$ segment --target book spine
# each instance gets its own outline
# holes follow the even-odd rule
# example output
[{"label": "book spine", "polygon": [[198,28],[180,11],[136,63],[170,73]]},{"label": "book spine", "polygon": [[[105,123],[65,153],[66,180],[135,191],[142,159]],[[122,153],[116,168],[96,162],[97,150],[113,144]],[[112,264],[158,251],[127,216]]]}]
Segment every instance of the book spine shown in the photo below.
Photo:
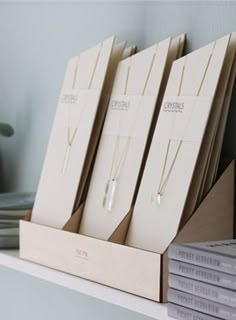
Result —
[{"label": "book spine", "polygon": [[168,301],[174,304],[180,305],[194,310],[200,312],[219,318],[227,320],[235,320],[236,318],[236,309],[225,305],[214,302],[209,300],[186,293],[173,289],[169,289],[168,292]]},{"label": "book spine", "polygon": [[210,269],[205,268],[198,266],[185,263],[180,261],[170,260],[169,263],[169,272],[175,274],[189,278],[197,280],[211,284],[221,287],[235,290],[236,288],[236,277],[233,275],[228,274]]},{"label": "book spine", "polygon": [[168,316],[180,320],[219,320],[219,319],[193,310],[180,306],[169,303],[168,306]]},{"label": "book spine", "polygon": [[236,305],[236,292],[234,291],[218,287],[198,281],[172,274],[169,274],[169,287],[201,297],[229,306],[235,307]]},{"label": "book spine", "polygon": [[224,255],[212,253],[208,251],[205,251],[201,249],[198,249],[187,246],[175,245],[171,245],[168,250],[168,257],[171,259],[180,261],[200,266],[219,271],[232,274],[236,274],[236,259],[231,258]]}]

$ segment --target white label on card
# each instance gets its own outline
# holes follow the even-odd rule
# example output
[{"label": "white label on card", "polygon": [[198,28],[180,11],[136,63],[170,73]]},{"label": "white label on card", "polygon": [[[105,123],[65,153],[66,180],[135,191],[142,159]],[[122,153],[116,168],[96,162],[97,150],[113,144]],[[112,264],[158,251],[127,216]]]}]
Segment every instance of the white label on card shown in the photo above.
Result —
[{"label": "white label on card", "polygon": [[168,139],[175,140],[192,141],[201,140],[206,127],[212,105],[213,97],[196,97],[186,96],[168,97],[168,96],[164,98],[160,112],[158,122],[158,139]]},{"label": "white label on card", "polygon": [[90,108],[89,112],[95,112],[94,106],[97,106],[100,97],[100,93],[96,90],[93,91],[91,90],[71,89],[63,91],[61,95],[59,100],[59,104],[56,115],[55,120],[56,125],[63,126],[69,126],[70,128],[74,128],[78,126],[78,121],[82,127],[86,123],[80,120],[88,113],[88,108]]},{"label": "white label on card", "polygon": [[79,102],[79,92],[74,92],[74,90],[71,92],[63,92],[60,98],[60,103],[75,104]]},{"label": "white label on card", "polygon": [[116,95],[111,97],[108,108],[108,110],[104,127],[103,134],[108,135],[117,135],[126,137],[141,138],[145,138],[147,135],[149,130],[151,118],[152,118],[155,105],[156,101],[156,97],[152,96],[147,96],[121,95]]}]

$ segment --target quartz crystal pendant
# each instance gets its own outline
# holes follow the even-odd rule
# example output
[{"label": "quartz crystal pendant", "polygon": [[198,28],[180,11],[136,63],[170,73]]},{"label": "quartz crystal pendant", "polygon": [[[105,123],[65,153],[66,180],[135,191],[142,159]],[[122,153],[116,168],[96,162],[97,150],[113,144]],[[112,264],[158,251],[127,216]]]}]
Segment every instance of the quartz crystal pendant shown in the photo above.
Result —
[{"label": "quartz crystal pendant", "polygon": [[110,180],[108,180],[106,184],[106,185],[103,201],[103,206],[102,204],[103,208],[106,208],[106,203],[108,194],[109,184]]},{"label": "quartz crystal pendant", "polygon": [[157,194],[153,194],[151,197],[151,202],[152,204],[156,204],[160,205],[161,203],[161,194],[159,191]]},{"label": "quartz crystal pendant", "polygon": [[115,195],[117,185],[117,181],[114,179],[108,181],[106,186],[104,198],[103,203],[103,207],[109,212],[111,212],[113,206]]}]

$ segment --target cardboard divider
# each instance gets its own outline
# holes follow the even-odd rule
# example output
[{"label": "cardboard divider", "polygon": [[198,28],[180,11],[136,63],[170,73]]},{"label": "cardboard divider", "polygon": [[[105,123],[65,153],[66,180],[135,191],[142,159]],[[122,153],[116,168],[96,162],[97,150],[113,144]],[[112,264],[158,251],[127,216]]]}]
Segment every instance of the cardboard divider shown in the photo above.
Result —
[{"label": "cardboard divider", "polygon": [[118,226],[112,234],[108,240],[108,241],[120,244],[124,244],[125,243],[125,239],[127,235],[129,226],[131,220],[132,214],[132,210],[134,209],[130,209],[130,210]]},{"label": "cardboard divider", "polygon": [[79,227],[82,216],[83,209],[84,205],[80,205],[78,209],[75,211],[71,217],[64,226],[62,230],[68,231],[76,233],[78,232]]},{"label": "cardboard divider", "polygon": [[[88,237],[77,233],[83,209],[82,205],[68,221],[62,230],[60,230],[30,222],[30,212],[20,223],[20,257],[49,267],[109,286],[159,302],[166,302],[168,268],[167,249],[162,254],[121,245],[124,241],[132,214],[132,210],[127,214],[108,241]],[[232,161],[196,210],[181,229],[173,241],[175,243],[199,241],[207,241],[233,238],[234,220],[234,189],[235,163]]]},{"label": "cardboard divider", "polygon": [[30,221],[31,219],[32,211],[29,211],[25,216],[23,220],[26,221]]}]

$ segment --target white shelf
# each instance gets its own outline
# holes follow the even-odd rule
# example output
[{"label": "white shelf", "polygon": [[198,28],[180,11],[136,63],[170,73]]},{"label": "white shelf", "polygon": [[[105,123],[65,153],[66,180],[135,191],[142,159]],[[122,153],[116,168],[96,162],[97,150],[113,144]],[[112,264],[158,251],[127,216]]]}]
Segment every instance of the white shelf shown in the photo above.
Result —
[{"label": "white shelf", "polygon": [[19,258],[19,251],[13,250],[0,250],[0,265],[10,268],[47,281],[73,290],[78,292],[110,303],[139,313],[158,320],[165,320],[170,319],[167,314],[167,308],[165,304],[161,304],[120,291],[106,286],[102,285],[52,269],[26,261]]}]

